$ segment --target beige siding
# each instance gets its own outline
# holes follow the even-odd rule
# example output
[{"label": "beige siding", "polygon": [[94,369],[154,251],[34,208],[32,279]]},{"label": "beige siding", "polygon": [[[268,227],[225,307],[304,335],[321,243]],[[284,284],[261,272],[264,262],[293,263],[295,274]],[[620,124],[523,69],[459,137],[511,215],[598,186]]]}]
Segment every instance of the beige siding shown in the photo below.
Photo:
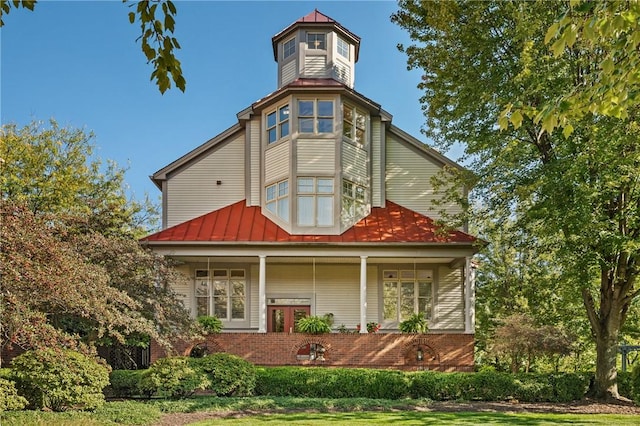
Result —
[{"label": "beige siding", "polygon": [[[245,185],[244,134],[240,134],[232,141],[223,143],[207,155],[170,178],[167,182],[167,226],[172,226],[226,206],[241,200],[245,198]],[[216,184],[217,180],[221,180],[221,185]]]},{"label": "beige siding", "polygon": [[344,142],[342,145],[342,162],[343,172],[346,177],[361,183],[366,183],[368,174],[367,171],[367,151],[348,142]]},{"label": "beige siding", "polygon": [[251,196],[250,205],[260,205],[260,196],[261,192],[260,181],[260,153],[261,155],[260,146],[260,139],[261,127],[259,118],[255,118],[251,120],[250,129],[250,162],[251,166],[249,171],[251,178],[250,182],[251,186],[250,191]]},{"label": "beige siding", "polygon": [[[328,313],[334,313],[334,329],[344,323],[348,328],[355,328],[359,321],[360,292],[359,288],[360,276],[360,264],[340,265],[333,265],[321,264],[316,266],[315,281],[315,310],[312,314],[321,315]],[[273,295],[285,297],[313,297],[314,291],[314,277],[312,265],[268,265],[266,272],[266,292],[268,297]],[[378,321],[378,290],[376,275],[378,269],[374,266],[369,266],[367,270],[367,321]],[[258,266],[254,264],[251,268],[251,328],[258,328]]]},{"label": "beige siding", "polygon": [[311,175],[332,173],[335,169],[335,141],[331,139],[318,139],[316,140],[298,140],[297,147],[297,170],[298,174],[309,174]]},{"label": "beige siding", "polygon": [[276,145],[267,150],[265,156],[265,183],[271,183],[276,181],[289,175],[290,147],[290,142],[287,141]]},{"label": "beige siding", "polygon": [[326,56],[306,56],[305,61],[305,70],[303,74],[308,77],[311,76],[322,77],[326,76]]},{"label": "beige siding", "polygon": [[292,60],[282,66],[281,85],[282,86],[294,80],[296,76],[297,60]]},{"label": "beige siding", "polygon": [[438,283],[435,308],[436,314],[435,322],[433,328],[438,329],[453,329],[457,330],[464,329],[464,307],[463,284],[462,268],[455,269],[453,270],[443,266],[438,269]]},{"label": "beige siding", "polygon": [[381,157],[382,153],[381,151],[382,147],[381,132],[381,122],[379,118],[372,118],[371,123],[371,148],[372,152],[371,156],[372,166],[372,177],[371,181],[372,195],[372,206],[376,207],[378,206],[382,206],[383,199],[380,188],[381,188]]},{"label": "beige siding", "polygon": [[441,218],[440,210],[444,209],[449,214],[456,214],[461,211],[460,206],[453,204],[446,206],[434,206],[433,202],[440,199],[443,194],[435,192],[432,186],[431,178],[441,171],[441,167],[437,164],[426,158],[415,149],[409,147],[408,143],[403,142],[390,135],[387,139],[386,154],[386,195],[389,200],[435,219]]},{"label": "beige siding", "polygon": [[[176,283],[172,283],[171,288],[176,294],[177,298],[183,302],[185,308],[190,311],[194,308],[194,275],[191,269],[188,265],[183,265],[175,268],[181,273],[185,275],[186,279]],[[191,312],[194,317],[196,312]]]},{"label": "beige siding", "polygon": [[333,67],[333,77],[337,80],[351,87],[353,86],[351,78],[351,69],[350,64],[345,63],[339,60],[335,60]]}]

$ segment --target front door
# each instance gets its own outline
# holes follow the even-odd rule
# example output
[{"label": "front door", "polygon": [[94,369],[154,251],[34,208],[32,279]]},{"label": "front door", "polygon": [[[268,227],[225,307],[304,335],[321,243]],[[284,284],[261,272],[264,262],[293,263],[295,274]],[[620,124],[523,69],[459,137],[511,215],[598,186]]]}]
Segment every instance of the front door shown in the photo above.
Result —
[{"label": "front door", "polygon": [[283,332],[288,333],[297,332],[296,322],[300,319],[310,315],[310,306],[268,306],[268,332]]}]

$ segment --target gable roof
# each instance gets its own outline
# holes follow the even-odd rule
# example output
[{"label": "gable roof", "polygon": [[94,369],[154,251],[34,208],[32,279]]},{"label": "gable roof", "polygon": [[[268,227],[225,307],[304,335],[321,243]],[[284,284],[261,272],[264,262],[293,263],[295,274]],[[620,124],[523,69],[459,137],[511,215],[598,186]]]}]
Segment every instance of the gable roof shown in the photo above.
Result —
[{"label": "gable roof", "polygon": [[374,207],[369,215],[340,235],[298,235],[290,234],[262,214],[259,206],[246,206],[246,201],[242,200],[233,204],[158,232],[143,238],[141,242],[165,242],[258,243],[411,243],[432,244],[455,243],[472,244],[479,240],[474,237],[458,230],[442,231],[431,218],[387,200],[386,207]]}]

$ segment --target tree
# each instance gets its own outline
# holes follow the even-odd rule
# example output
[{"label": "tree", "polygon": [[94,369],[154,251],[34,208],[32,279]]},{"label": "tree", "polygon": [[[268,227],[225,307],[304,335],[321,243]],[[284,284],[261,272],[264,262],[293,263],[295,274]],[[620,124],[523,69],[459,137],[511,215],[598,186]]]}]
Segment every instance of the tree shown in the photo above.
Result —
[{"label": "tree", "polygon": [[[627,104],[628,115],[618,118],[587,113],[575,116],[571,131],[560,132],[554,124],[559,118],[532,117],[517,111],[507,117],[503,112],[510,105],[548,105],[579,90],[585,66],[616,48],[616,44],[599,43],[597,49],[571,49],[565,54],[556,57],[545,43],[547,31],[566,10],[568,3],[498,1],[490,2],[458,1],[426,2],[403,0],[392,19],[408,31],[414,43],[402,48],[407,54],[409,67],[422,69],[425,73],[420,86],[424,91],[423,102],[427,126],[425,131],[442,149],[460,142],[478,178],[475,195],[489,212],[504,219],[518,213],[518,225],[538,230],[536,235],[556,238],[561,243],[555,260],[576,283],[583,300],[596,344],[596,378],[593,391],[598,398],[619,397],[616,382],[616,351],[621,329],[638,290],[636,284],[640,254],[640,152],[637,104]],[[598,288],[596,301],[591,290],[595,282]],[[515,126],[499,128],[506,120]]]},{"label": "tree", "polygon": [[[180,61],[176,58],[174,50],[180,49],[179,41],[173,36],[175,25],[175,18],[177,11],[174,3],[169,0],[141,0],[135,3],[135,9],[127,14],[131,24],[139,22],[141,30],[140,40],[142,50],[148,62],[153,63],[153,70],[151,74],[151,80],[155,80],[160,92],[163,93],[171,87],[172,83],[184,93],[186,86],[186,82],[182,74]],[[4,25],[3,15],[7,14],[14,8],[23,8],[33,11],[38,0],[0,0],[0,28]],[[162,17],[156,17],[159,5],[162,13]],[[128,0],[122,0],[124,4]]]},{"label": "tree", "polygon": [[172,340],[177,337],[189,337],[195,328],[184,307],[171,290],[170,284],[186,278],[174,270],[166,260],[141,247],[135,237],[145,231],[136,217],[145,209],[134,201],[127,200],[123,187],[124,171],[111,162],[103,173],[99,159],[89,161],[91,151],[90,136],[81,131],[60,128],[53,121],[50,128],[41,129],[35,122],[19,130],[13,125],[3,126],[1,134],[0,156],[4,161],[0,167],[0,235],[2,268],[0,278],[0,346],[14,344],[23,347],[65,346],[89,349],[98,343],[124,343],[147,335],[169,348]]}]

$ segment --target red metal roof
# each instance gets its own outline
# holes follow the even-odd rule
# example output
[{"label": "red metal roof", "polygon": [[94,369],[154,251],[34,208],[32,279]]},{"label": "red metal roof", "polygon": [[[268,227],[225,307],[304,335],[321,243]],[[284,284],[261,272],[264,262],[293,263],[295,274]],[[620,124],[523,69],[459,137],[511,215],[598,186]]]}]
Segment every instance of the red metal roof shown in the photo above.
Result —
[{"label": "red metal roof", "polygon": [[385,208],[374,207],[369,215],[340,235],[291,235],[262,214],[259,206],[246,206],[246,201],[242,200],[236,203],[158,232],[141,239],[147,242],[235,242],[276,243],[445,243],[474,243],[476,238],[463,232],[454,230],[441,233],[433,220],[426,216],[387,200]]},{"label": "red metal roof", "polygon": [[336,21],[318,11],[318,8],[313,11],[305,16],[300,18],[296,21],[297,23],[308,22],[316,22],[331,23],[336,22]]}]

